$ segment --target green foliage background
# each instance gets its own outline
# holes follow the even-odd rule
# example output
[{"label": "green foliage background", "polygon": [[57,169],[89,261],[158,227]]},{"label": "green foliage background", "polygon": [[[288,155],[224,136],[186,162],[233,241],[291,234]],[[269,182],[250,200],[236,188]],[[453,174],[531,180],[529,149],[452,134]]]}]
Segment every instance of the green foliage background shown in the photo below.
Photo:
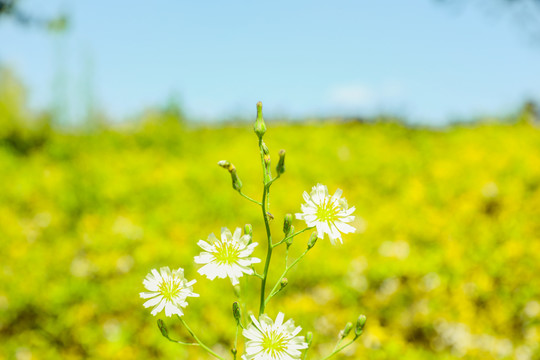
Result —
[{"label": "green foliage background", "polygon": [[[310,359],[331,351],[340,328],[363,312],[369,317],[365,333],[355,346],[336,358],[395,359],[448,359],[458,357],[470,359],[540,359],[540,146],[540,132],[531,125],[500,123],[453,126],[445,130],[415,129],[396,123],[330,123],[279,124],[268,121],[266,140],[276,164],[278,149],[287,149],[286,173],[271,189],[272,232],[279,238],[284,214],[299,211],[303,193],[319,182],[328,186],[331,193],[341,187],[350,205],[357,206],[356,234],[344,236],[344,245],[334,246],[321,239],[306,259],[289,274],[289,286],[267,307],[271,317],[282,311],[304,329],[316,333]],[[137,125],[120,129],[95,128],[90,131],[54,131],[42,120],[25,111],[12,86],[0,89],[0,179],[0,359],[205,359],[209,356],[197,349],[185,349],[162,338],[149,311],[141,306],[142,279],[152,267],[184,267],[188,279],[196,278],[195,291],[201,294],[186,307],[186,321],[217,351],[227,355],[235,335],[231,307],[235,297],[228,280],[209,281],[197,274],[193,258],[199,251],[195,243],[224,226],[233,228],[253,223],[257,257],[264,257],[264,226],[257,207],[233,192],[228,173],[215,164],[223,158],[235,163],[247,194],[260,198],[262,173],[256,139],[250,125],[207,127],[189,127],[158,114],[149,115]],[[256,310],[259,281],[250,278],[244,285],[252,287],[245,300]],[[273,280],[282,271],[284,259],[281,249],[272,257]],[[189,339],[175,320],[165,319],[174,338]],[[302,235],[291,248],[293,257],[303,250],[309,234]]]}]

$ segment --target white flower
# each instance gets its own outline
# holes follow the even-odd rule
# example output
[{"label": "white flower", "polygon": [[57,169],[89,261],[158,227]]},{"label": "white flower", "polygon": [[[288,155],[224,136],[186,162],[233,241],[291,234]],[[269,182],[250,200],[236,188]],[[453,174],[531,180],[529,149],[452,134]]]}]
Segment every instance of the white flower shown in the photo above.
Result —
[{"label": "white flower", "polygon": [[217,239],[213,233],[208,236],[208,241],[200,240],[198,244],[204,251],[194,258],[196,264],[206,264],[197,271],[202,275],[206,275],[208,279],[212,280],[217,277],[222,278],[229,277],[235,286],[239,283],[238,279],[244,274],[253,275],[252,264],[258,263],[262,260],[254,257],[249,257],[258,243],[253,243],[249,244],[251,237],[248,235],[241,236],[241,229],[237,227],[233,235],[227,228],[221,228],[221,239]]},{"label": "white flower", "polygon": [[145,288],[151,292],[140,292],[140,298],[150,299],[144,303],[144,307],[150,307],[155,306],[151,313],[155,316],[164,309],[166,316],[171,316],[174,314],[183,315],[182,308],[187,306],[186,297],[196,297],[200,296],[192,291],[192,286],[197,280],[187,281],[184,277],[184,270],[181,268],[172,271],[167,267],[162,267],[159,272],[153,268],[143,281]]},{"label": "white flower", "polygon": [[294,322],[291,318],[283,324],[284,314],[280,312],[277,316],[275,323],[268,316],[264,314],[259,317],[259,321],[252,315],[252,322],[248,327],[243,330],[243,336],[247,338],[245,354],[241,359],[248,360],[293,360],[300,359],[302,349],[306,349],[308,345],[304,340],[304,336],[296,336],[301,331],[301,327],[295,327]]},{"label": "white flower", "polygon": [[348,208],[347,201],[341,197],[342,193],[342,189],[337,189],[333,196],[329,195],[327,187],[318,183],[317,185],[312,188],[311,195],[304,191],[303,196],[306,203],[301,205],[302,213],[297,213],[295,218],[304,220],[308,227],[316,226],[318,237],[322,239],[325,233],[328,234],[331,243],[335,245],[337,238],[342,243],[341,233],[351,233],[355,231],[355,228],[346,223],[352,222],[355,218],[351,214],[355,211],[355,207]]}]

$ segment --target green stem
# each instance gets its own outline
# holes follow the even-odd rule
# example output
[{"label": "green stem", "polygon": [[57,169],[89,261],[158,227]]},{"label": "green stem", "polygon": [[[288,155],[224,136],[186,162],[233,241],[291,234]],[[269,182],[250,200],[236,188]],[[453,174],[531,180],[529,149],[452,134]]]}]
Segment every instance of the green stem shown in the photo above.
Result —
[{"label": "green stem", "polygon": [[254,271],[253,275],[261,279],[263,279],[263,275],[259,274],[258,273]]},{"label": "green stem", "polygon": [[267,184],[269,180],[269,176],[264,160],[264,154],[262,146],[262,138],[259,139],[259,144],[261,159],[263,170],[263,181],[264,185],[263,194],[261,205],[266,230],[267,238],[267,254],[263,273],[261,281],[260,299],[259,316],[264,313],[265,305],[265,290],[269,267],[273,248],[270,229],[268,216],[267,212],[269,187]]},{"label": "green stem", "polygon": [[275,178],[269,181],[267,185],[269,186],[273,184],[273,182],[279,179],[281,175],[282,174],[278,174]]},{"label": "green stem", "polygon": [[[239,328],[238,323],[236,327],[235,342],[234,349],[237,351],[238,336],[238,332]],[[236,360],[236,357],[237,353],[236,352],[234,353],[233,354],[233,360]]]},{"label": "green stem", "polygon": [[188,331],[192,337],[196,340],[199,345],[209,353],[215,357],[221,360],[225,360],[225,359],[216,353],[207,346],[200,341],[199,339],[189,327],[182,317],[178,315],[177,316]]},{"label": "green stem", "polygon": [[188,343],[172,339],[168,337],[165,338],[167,339],[171,342],[183,345],[192,346],[199,346],[199,344],[197,343]]},{"label": "green stem", "polygon": [[309,227],[307,228],[306,228],[290,235],[281,240],[280,241],[273,245],[273,247],[276,247],[282,244],[288,240],[295,237],[296,236],[304,232],[316,228],[314,227]]},{"label": "green stem", "polygon": [[262,205],[261,203],[244,194],[240,189],[239,191],[238,191],[241,196],[254,203],[260,206]]},{"label": "green stem", "polygon": [[310,249],[306,249],[289,267],[288,265],[276,283],[269,295],[265,300],[265,306],[269,301],[278,291],[278,286],[280,286],[282,280],[291,268],[292,268],[306,255],[309,250]]},{"label": "green stem", "polygon": [[338,348],[341,343],[343,339],[340,335],[340,337],[335,346],[333,350],[334,351]]},{"label": "green stem", "polygon": [[308,350],[309,350],[311,346],[308,346],[308,348],[306,348],[304,353],[302,357],[302,360],[305,360],[307,356]]},{"label": "green stem", "polygon": [[334,350],[332,353],[321,359],[321,360],[325,360],[328,359],[336,354],[350,345],[358,338],[356,336],[355,338],[351,340],[351,341],[339,348]]}]

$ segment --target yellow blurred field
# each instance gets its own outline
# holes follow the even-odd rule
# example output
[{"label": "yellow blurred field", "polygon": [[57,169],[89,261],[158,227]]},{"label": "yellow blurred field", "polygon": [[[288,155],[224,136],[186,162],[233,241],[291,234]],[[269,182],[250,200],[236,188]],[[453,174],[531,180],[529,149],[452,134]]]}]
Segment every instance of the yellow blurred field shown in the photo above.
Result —
[{"label": "yellow blurred field", "polygon": [[[320,182],[332,192],[341,187],[350,205],[356,206],[356,234],[344,236],[344,244],[336,247],[321,239],[303,262],[289,274],[289,286],[267,308],[272,317],[281,310],[305,330],[316,334],[309,358],[316,359],[331,350],[341,327],[362,313],[369,316],[364,336],[348,351],[335,358],[374,359],[540,359],[540,130],[528,125],[486,124],[455,126],[442,130],[417,129],[391,123],[339,123],[275,124],[267,119],[268,131],[265,138],[276,164],[278,149],[287,149],[286,173],[274,185],[271,192],[272,232],[280,238],[284,214],[299,212],[303,192]],[[259,209],[232,190],[228,173],[215,164],[224,158],[235,164],[247,195],[261,197],[261,173],[257,141],[250,124],[193,128],[155,122],[130,130],[98,130],[76,133],[50,131],[41,145],[22,150],[3,138],[0,152],[0,359],[206,359],[210,357],[196,348],[187,350],[162,338],[149,311],[141,306],[142,279],[152,267],[184,267],[188,278],[198,279],[195,289],[202,297],[189,300],[185,318],[216,351],[228,357],[236,326],[230,310],[235,297],[228,280],[209,281],[198,274],[192,258],[200,252],[195,243],[224,226],[234,228],[253,223],[257,257],[264,257],[264,229]],[[259,281],[252,277],[246,285],[253,290],[247,299],[252,310],[256,311]],[[166,319],[172,338],[189,338],[175,320]],[[272,258],[274,280],[284,267],[281,248]],[[292,256],[301,253],[309,235],[302,234],[292,247]],[[295,220],[297,230],[304,224]]]}]

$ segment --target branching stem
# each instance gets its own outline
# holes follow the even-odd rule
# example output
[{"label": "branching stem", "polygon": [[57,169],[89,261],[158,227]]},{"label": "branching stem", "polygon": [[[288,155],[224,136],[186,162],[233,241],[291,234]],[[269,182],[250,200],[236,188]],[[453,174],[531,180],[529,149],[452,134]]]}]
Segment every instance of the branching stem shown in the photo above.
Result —
[{"label": "branching stem", "polygon": [[276,247],[282,244],[288,240],[293,238],[298,235],[304,232],[316,228],[314,227],[308,227],[304,229],[290,235],[281,240],[272,246],[275,247]]},{"label": "branching stem", "polygon": [[290,265],[286,267],[280,278],[278,280],[267,298],[265,300],[265,306],[274,295],[278,293],[278,288],[280,285],[282,280],[291,268],[292,268],[306,255],[309,250],[310,249],[307,249]]},{"label": "branching stem", "polygon": [[177,316],[190,334],[202,348],[215,357],[221,360],[226,360],[211,349],[199,340],[199,339],[189,327],[182,317],[178,315]]}]

